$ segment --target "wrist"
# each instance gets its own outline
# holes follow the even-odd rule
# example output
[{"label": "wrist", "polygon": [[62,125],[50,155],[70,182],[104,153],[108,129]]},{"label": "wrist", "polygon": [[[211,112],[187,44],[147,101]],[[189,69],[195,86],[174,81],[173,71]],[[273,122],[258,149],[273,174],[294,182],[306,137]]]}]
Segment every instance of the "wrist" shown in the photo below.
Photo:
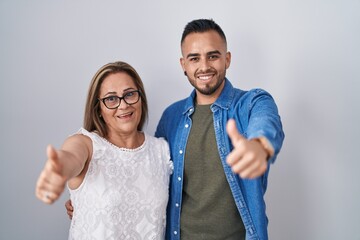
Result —
[{"label": "wrist", "polygon": [[255,138],[253,139],[257,141],[258,141],[263,148],[267,154],[267,160],[271,158],[274,154],[274,149],[271,144],[266,137],[262,136],[261,137]]}]

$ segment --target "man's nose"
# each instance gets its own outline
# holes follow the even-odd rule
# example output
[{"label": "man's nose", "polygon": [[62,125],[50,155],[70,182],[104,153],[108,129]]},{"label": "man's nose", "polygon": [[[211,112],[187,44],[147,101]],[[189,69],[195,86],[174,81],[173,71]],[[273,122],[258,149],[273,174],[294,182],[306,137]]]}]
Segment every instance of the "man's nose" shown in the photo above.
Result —
[{"label": "man's nose", "polygon": [[201,61],[200,59],[200,63],[199,70],[202,70],[200,71],[205,72],[210,68],[210,64],[208,60],[206,59],[202,59]]}]

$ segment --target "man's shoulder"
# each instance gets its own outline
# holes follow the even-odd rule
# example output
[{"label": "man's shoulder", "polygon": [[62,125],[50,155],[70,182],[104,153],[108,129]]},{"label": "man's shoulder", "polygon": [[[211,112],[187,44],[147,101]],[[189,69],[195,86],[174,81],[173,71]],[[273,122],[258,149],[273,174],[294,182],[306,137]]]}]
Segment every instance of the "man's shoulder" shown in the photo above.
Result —
[{"label": "man's shoulder", "polygon": [[245,90],[237,88],[233,88],[234,94],[236,96],[242,98],[253,98],[262,95],[266,95],[271,96],[271,94],[267,91],[265,89],[259,88],[254,88],[247,90]]},{"label": "man's shoulder", "polygon": [[184,109],[186,105],[187,99],[189,98],[185,98],[180,100],[179,100],[171,104],[167,107],[165,108],[164,113],[166,113],[171,112],[169,113],[176,111],[176,112],[181,111],[181,113]]}]

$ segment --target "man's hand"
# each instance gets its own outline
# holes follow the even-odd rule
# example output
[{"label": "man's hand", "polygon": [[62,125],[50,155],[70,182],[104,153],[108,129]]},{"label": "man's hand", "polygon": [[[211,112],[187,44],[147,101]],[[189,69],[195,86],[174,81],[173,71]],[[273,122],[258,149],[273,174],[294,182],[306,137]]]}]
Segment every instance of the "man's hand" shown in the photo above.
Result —
[{"label": "man's hand", "polygon": [[72,219],[73,215],[73,207],[71,203],[71,202],[70,198],[67,202],[66,200],[65,207],[66,208],[69,219]]},{"label": "man's hand", "polygon": [[235,121],[232,119],[230,119],[227,124],[226,129],[231,141],[234,148],[227,157],[227,162],[231,167],[233,172],[237,173],[243,178],[255,178],[260,176],[265,173],[268,164],[267,160],[268,156],[268,152],[264,148],[262,144],[257,140],[248,140],[241,135],[237,129]]},{"label": "man's hand", "polygon": [[65,187],[66,178],[61,175],[62,169],[62,165],[59,160],[58,154],[54,148],[50,144],[47,148],[47,155],[48,159],[43,170],[42,171],[37,181],[35,194],[40,200],[48,204],[51,204],[59,198]]}]

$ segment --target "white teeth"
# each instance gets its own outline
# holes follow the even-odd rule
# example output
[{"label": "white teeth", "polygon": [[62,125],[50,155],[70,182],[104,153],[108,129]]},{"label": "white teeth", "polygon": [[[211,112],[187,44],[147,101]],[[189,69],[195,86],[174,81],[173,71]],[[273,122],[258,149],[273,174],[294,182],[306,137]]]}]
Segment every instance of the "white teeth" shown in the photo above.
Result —
[{"label": "white teeth", "polygon": [[203,80],[207,80],[211,78],[213,76],[199,76],[199,79]]}]

